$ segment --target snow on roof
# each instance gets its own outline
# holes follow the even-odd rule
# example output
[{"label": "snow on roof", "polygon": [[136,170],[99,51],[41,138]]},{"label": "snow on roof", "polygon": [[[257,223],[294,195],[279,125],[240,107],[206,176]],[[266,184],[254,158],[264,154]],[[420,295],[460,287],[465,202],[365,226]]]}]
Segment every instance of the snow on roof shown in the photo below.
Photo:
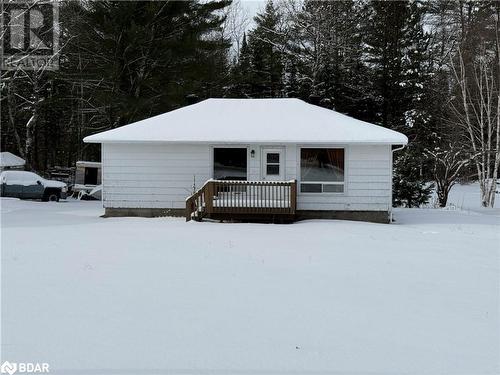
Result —
[{"label": "snow on roof", "polygon": [[97,168],[101,167],[101,162],[85,161],[77,161],[76,164],[77,167],[97,167]]},{"label": "snow on roof", "polygon": [[298,143],[302,144],[325,143],[368,143],[405,144],[409,141],[406,136],[398,132],[353,118],[328,109],[309,104],[299,99],[208,99],[201,102],[108,131],[95,134],[84,138],[84,142],[93,143],[133,142],[228,143]]},{"label": "snow on roof", "polygon": [[0,167],[12,167],[21,166],[25,165],[25,160],[9,152],[0,152]]}]

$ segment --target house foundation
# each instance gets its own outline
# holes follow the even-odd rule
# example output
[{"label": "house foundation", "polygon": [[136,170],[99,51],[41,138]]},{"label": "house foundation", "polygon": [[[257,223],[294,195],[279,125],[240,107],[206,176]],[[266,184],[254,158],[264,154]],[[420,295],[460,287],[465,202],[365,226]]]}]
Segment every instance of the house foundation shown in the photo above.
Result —
[{"label": "house foundation", "polygon": [[[270,215],[259,217],[255,215],[210,215],[209,218],[216,220],[230,220],[246,222],[264,222],[287,223],[296,221],[318,219],[360,221],[386,224],[390,223],[390,212],[386,211],[331,211],[309,210],[297,210],[293,217],[285,215]],[[105,208],[105,213],[102,217],[143,217],[147,218],[160,217],[185,217],[185,209],[149,208]]]},{"label": "house foundation", "polygon": [[102,217],[143,217],[147,218],[160,217],[182,217],[186,214],[184,209],[162,208],[105,208],[105,213]]},{"label": "house foundation", "polygon": [[321,219],[344,220],[357,221],[361,221],[386,224],[390,223],[390,212],[386,211],[330,211],[308,210],[298,210],[296,213],[296,220]]}]

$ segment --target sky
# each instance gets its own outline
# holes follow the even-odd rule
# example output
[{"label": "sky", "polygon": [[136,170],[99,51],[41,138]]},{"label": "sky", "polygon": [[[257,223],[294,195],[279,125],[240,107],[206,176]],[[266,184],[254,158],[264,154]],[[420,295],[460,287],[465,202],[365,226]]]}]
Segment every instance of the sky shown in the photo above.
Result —
[{"label": "sky", "polygon": [[248,12],[248,15],[252,22],[250,22],[250,29],[253,25],[253,18],[257,13],[258,12],[263,9],[267,0],[241,0],[241,4],[244,9]]}]

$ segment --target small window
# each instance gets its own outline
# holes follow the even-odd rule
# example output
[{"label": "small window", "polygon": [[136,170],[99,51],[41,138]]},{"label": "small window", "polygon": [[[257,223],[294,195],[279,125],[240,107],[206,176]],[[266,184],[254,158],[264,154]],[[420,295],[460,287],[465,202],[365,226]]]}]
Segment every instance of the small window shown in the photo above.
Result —
[{"label": "small window", "polygon": [[266,171],[267,175],[279,175],[279,165],[276,165],[268,164],[266,168]]},{"label": "small window", "polygon": [[280,173],[280,153],[276,152],[270,152],[266,153],[266,174],[269,175],[279,175]]},{"label": "small window", "polygon": [[267,163],[279,163],[280,161],[280,154],[278,153],[267,153]]},{"label": "small window", "polygon": [[214,148],[214,171],[213,173],[214,179],[223,180],[247,180],[247,148]]},{"label": "small window", "polygon": [[340,148],[302,148],[300,157],[301,167],[300,171],[301,175],[301,182],[300,191],[307,193],[344,193],[344,149]]},{"label": "small window", "polygon": [[98,175],[98,168],[92,167],[86,167],[85,169],[84,180],[84,184],[87,185],[97,185]]}]

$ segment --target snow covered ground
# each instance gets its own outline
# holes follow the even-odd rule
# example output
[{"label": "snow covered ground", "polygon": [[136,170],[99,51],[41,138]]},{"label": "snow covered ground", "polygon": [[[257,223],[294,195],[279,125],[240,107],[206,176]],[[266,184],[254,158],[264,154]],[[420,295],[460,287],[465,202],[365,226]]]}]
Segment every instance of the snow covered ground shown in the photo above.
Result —
[{"label": "snow covered ground", "polygon": [[48,362],[53,374],[282,374],[290,372],[297,374],[496,374],[500,372],[500,210],[476,209],[474,186],[465,186],[452,191],[452,209],[397,209],[393,225],[338,221],[308,221],[290,225],[186,223],[181,219],[101,218],[100,202],[74,201],[47,203],[1,199],[2,291],[2,362]]}]

